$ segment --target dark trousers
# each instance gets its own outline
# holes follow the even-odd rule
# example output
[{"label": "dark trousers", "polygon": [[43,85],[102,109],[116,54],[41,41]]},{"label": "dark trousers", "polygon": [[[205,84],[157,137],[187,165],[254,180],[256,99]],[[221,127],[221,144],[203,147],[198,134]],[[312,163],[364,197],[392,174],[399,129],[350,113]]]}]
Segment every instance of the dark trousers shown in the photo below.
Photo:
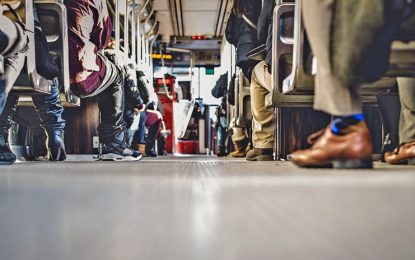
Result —
[{"label": "dark trousers", "polygon": [[124,111],[124,106],[125,102],[123,82],[121,75],[119,75],[115,81],[104,91],[98,95],[98,104],[101,115],[101,122],[98,128],[99,135],[101,143],[105,145],[109,145],[115,143],[119,144],[125,141],[125,135],[126,127],[123,119]]},{"label": "dark trousers", "polygon": [[[51,95],[36,95],[32,96],[32,99],[40,119],[41,125],[43,129],[48,132],[62,130],[64,130],[65,126],[65,121],[62,117],[63,108],[61,105],[58,82],[57,80],[53,80],[51,87]],[[13,117],[16,111],[19,97],[18,95],[9,95],[6,102],[3,113],[0,116],[0,131],[7,133],[11,125]]]}]

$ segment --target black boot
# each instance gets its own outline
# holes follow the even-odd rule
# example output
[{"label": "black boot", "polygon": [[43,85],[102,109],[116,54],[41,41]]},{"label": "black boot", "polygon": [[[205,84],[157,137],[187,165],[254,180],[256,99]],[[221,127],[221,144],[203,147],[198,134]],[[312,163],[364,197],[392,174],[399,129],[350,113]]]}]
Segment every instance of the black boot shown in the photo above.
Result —
[{"label": "black boot", "polygon": [[9,130],[11,126],[11,121],[14,114],[16,112],[18,97],[13,95],[9,95],[3,111],[0,116],[0,165],[8,165],[13,164],[16,160],[16,156],[11,150],[8,141],[8,136]]},{"label": "black boot", "polygon": [[149,130],[146,141],[146,153],[147,157],[157,157],[157,154],[155,150],[155,141],[157,137],[159,130],[160,125],[159,122],[157,122],[149,127]]},{"label": "black boot", "polygon": [[0,165],[8,165],[12,164],[16,161],[16,157],[12,151],[11,150],[8,141],[8,130],[7,132],[2,130],[0,130]]},{"label": "black boot", "polygon": [[49,160],[54,161],[62,161],[66,160],[66,153],[64,141],[64,131],[60,129],[57,130],[47,131],[48,141],[47,143],[49,152]]},{"label": "black boot", "polygon": [[218,150],[217,156],[219,157],[223,157],[227,156],[226,149],[226,147],[224,146],[220,146]]}]

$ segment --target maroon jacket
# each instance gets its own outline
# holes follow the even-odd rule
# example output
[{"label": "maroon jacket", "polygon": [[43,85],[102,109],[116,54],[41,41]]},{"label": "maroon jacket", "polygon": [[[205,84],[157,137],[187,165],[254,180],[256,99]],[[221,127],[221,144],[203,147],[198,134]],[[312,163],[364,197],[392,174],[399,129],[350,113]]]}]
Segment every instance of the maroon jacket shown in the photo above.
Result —
[{"label": "maroon jacket", "polygon": [[112,25],[105,0],[65,0],[64,2],[67,9],[68,20],[69,48],[70,74],[71,84],[71,88],[74,93],[78,95],[87,95],[92,93],[102,84],[101,79],[105,76],[106,68],[105,60],[97,54],[106,47],[111,37]]}]

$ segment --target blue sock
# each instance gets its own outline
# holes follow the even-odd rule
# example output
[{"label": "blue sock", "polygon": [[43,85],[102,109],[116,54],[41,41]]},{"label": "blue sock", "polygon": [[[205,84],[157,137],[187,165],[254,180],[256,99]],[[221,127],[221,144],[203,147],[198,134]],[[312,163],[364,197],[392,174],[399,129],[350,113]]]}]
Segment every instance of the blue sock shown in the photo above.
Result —
[{"label": "blue sock", "polygon": [[361,122],[365,120],[364,115],[362,114],[353,114],[355,115],[343,116],[334,116],[331,125],[331,130],[333,134],[338,135],[342,135],[346,134],[346,130],[351,126],[356,125]]}]

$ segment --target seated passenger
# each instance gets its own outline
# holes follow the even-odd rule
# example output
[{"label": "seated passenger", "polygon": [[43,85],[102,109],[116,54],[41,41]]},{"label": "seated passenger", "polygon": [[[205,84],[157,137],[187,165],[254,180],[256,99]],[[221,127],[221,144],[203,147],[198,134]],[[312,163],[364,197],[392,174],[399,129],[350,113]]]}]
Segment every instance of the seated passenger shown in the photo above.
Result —
[{"label": "seated passenger", "polygon": [[[316,140],[311,148],[303,151],[297,151],[291,155],[291,160],[297,165],[301,167],[324,167],[347,168],[372,168],[372,160],[373,146],[371,136],[366,124],[364,116],[362,112],[362,105],[360,89],[360,84],[355,84],[349,85],[344,83],[335,76],[332,69],[330,45],[331,41],[333,11],[334,11],[333,5],[336,1],[316,0],[308,0],[302,2],[303,15],[305,26],[313,52],[317,59],[317,72],[314,108],[333,115],[333,120],[329,127],[319,134],[315,134]],[[388,3],[395,4],[395,1],[388,1]],[[399,16],[394,18],[402,19]]]},{"label": "seated passenger", "polygon": [[[231,15],[228,21],[225,34],[226,36],[226,40],[237,48],[236,52],[236,64],[242,71],[245,77],[251,82],[252,73],[254,68],[258,63],[258,61],[249,59],[248,54],[260,45],[257,38],[257,22],[260,15],[262,2],[261,0],[236,0],[234,4]],[[235,147],[235,151],[229,154],[235,158],[242,158],[246,156],[246,144],[250,142],[245,134],[232,137]],[[245,133],[246,131],[250,132],[250,126],[246,126],[246,128],[234,129],[233,133]]]},{"label": "seated passenger", "polygon": [[111,62],[103,55],[102,50],[106,48],[111,37],[112,25],[109,15],[106,1],[100,0],[65,0],[64,3],[67,9],[68,16],[69,38],[69,47],[71,90],[77,95],[82,98],[98,96],[98,103],[101,114],[101,122],[98,129],[99,133],[100,141],[103,145],[103,159],[120,159],[139,160],[143,157],[140,153],[132,149],[125,141],[126,130],[123,118],[124,108],[124,96],[123,77],[121,69]]},{"label": "seated passenger", "polygon": [[261,43],[266,45],[266,55],[265,60],[256,65],[252,74],[251,87],[251,107],[253,119],[252,125],[253,149],[247,153],[246,159],[249,161],[269,161],[273,160],[274,134],[276,125],[273,110],[266,107],[266,96],[270,94],[272,90],[271,68],[272,62],[272,34],[273,24],[272,19],[275,2],[274,0],[265,0],[259,20],[258,25],[258,38]]},{"label": "seated passenger", "polygon": [[[64,143],[64,134],[65,122],[62,117],[63,108],[60,103],[59,84],[56,78],[59,73],[58,67],[54,62],[52,57],[49,53],[49,47],[45,36],[42,31],[37,15],[35,6],[34,9],[35,29],[36,65],[37,72],[43,77],[52,81],[51,90],[51,95],[36,95],[32,96],[33,101],[40,119],[42,128],[46,131],[48,139],[47,143],[49,159],[53,161],[62,161],[66,159],[66,155]],[[11,150],[8,143],[8,135],[12,120],[17,108],[17,103],[20,96],[14,95],[7,96],[3,111],[0,115],[0,164],[11,164],[17,159]],[[14,82],[15,78],[12,85],[10,80],[7,88],[9,92]],[[18,77],[17,70],[14,70],[17,74],[12,76],[12,78]],[[10,75],[5,74],[6,79],[10,79]]]}]

